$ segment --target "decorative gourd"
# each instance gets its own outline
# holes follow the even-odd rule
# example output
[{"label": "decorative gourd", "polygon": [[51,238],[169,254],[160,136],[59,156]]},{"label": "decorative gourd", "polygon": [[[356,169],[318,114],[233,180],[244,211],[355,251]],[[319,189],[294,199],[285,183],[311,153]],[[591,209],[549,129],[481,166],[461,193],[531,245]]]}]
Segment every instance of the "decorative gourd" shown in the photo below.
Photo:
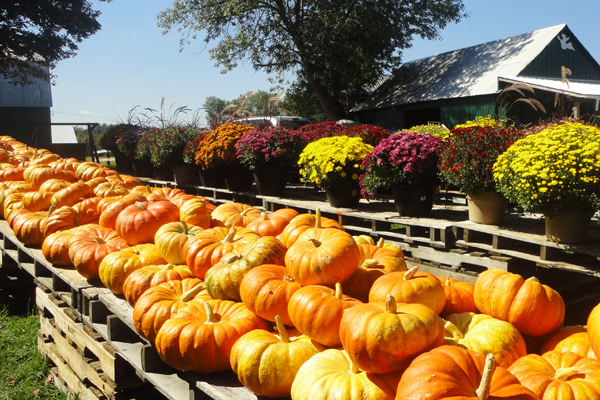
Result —
[{"label": "decorative gourd", "polygon": [[438,276],[438,278],[443,285],[446,299],[445,305],[441,313],[442,316],[446,316],[466,312],[476,312],[477,308],[474,301],[474,286],[472,283],[459,281],[453,278]]},{"label": "decorative gourd", "polygon": [[[382,247],[383,241],[380,241],[380,244],[376,245],[366,243],[358,244],[359,251],[359,265],[356,271],[346,280],[342,284],[343,289],[346,294],[356,298],[364,302],[368,302],[369,292],[373,284],[378,278],[386,273],[406,271],[407,267],[402,253],[397,253],[389,249]],[[357,237],[352,237],[358,242]]]},{"label": "decorative gourd", "polygon": [[260,218],[254,220],[247,224],[247,228],[251,229],[258,233],[261,236],[277,236],[282,233],[291,220],[299,214],[296,210],[289,208],[282,208],[268,214],[264,212],[261,214]]},{"label": "decorative gourd", "polygon": [[426,305],[438,314],[443,310],[446,300],[444,288],[439,280],[433,274],[422,271],[418,271],[418,267],[413,267],[405,272],[394,272],[383,275],[374,282],[369,293],[369,302],[384,302],[388,294],[392,294],[398,303],[418,303]]},{"label": "decorative gourd", "polygon": [[186,307],[181,308],[175,313],[163,324],[158,333],[155,342],[157,351],[162,360],[169,365],[180,370],[207,373],[231,370],[230,355],[232,346],[244,334],[256,329],[268,329],[266,322],[249,311],[242,303],[223,300],[211,300],[205,301],[191,300]]},{"label": "decorative gourd", "polygon": [[159,228],[166,223],[179,221],[179,208],[174,204],[169,201],[163,200],[157,201],[137,202],[128,206],[119,213],[115,222],[115,229],[129,244],[134,245],[148,243],[154,243],[154,237]]},{"label": "decorative gourd", "polygon": [[70,185],[54,193],[51,200],[51,204],[58,208],[62,206],[71,206],[77,203],[82,199],[90,197],[94,194],[91,189],[84,181],[80,181],[69,184]]},{"label": "decorative gourd", "polygon": [[124,297],[130,305],[134,306],[139,297],[148,289],[164,282],[172,280],[181,280],[194,277],[187,265],[177,265],[167,264],[165,265],[147,265],[136,270],[129,274],[124,281],[122,289]]},{"label": "decorative gourd", "polygon": [[331,228],[310,228],[300,235],[294,244],[288,248],[285,258],[285,264],[293,278],[303,286],[312,285],[327,285],[332,286],[349,278],[358,268],[359,258],[359,251],[358,246],[350,234],[342,230]]},{"label": "decorative gourd", "polygon": [[307,213],[300,214],[293,218],[284,229],[279,237],[283,244],[289,249],[303,232],[310,228],[335,228],[343,231],[344,229],[340,223],[332,219],[321,216],[320,209],[316,208],[315,214],[305,214]]},{"label": "decorative gourd", "polygon": [[245,275],[240,284],[240,293],[241,301],[254,313],[265,320],[275,322],[275,316],[279,315],[284,324],[290,326],[294,325],[291,320],[288,313],[288,304],[293,294],[302,287],[301,285],[293,280],[286,268],[283,266],[271,264],[263,264],[252,269]]},{"label": "decorative gourd", "polygon": [[582,357],[576,353],[551,351],[542,355],[532,354],[527,355],[516,361],[508,369],[523,385],[533,391],[540,400],[588,400],[600,398],[600,361]]},{"label": "decorative gourd", "polygon": [[115,229],[116,220],[120,212],[124,210],[128,206],[137,202],[143,202],[148,200],[142,194],[136,193],[130,193],[115,201],[108,205],[105,210],[101,211],[99,219],[99,225],[110,228]]},{"label": "decorative gourd", "polygon": [[342,343],[340,337],[340,323],[344,314],[349,309],[361,303],[359,300],[343,295],[341,284],[338,283],[335,290],[325,286],[317,285],[312,285],[303,287],[295,291],[291,297],[288,304],[288,314],[291,321],[298,331],[319,343],[329,347],[339,347]]},{"label": "decorative gourd", "polygon": [[458,345],[483,354],[493,354],[498,365],[507,369],[513,362],[527,354],[527,350],[526,343],[523,337],[516,328],[509,323],[495,318],[485,314],[477,314],[470,312],[454,314],[447,317],[445,324],[446,338],[444,343]]},{"label": "decorative gourd", "polygon": [[285,260],[286,248],[277,238],[270,236],[261,237],[236,251],[227,254],[217,263],[207,270],[205,277],[206,287],[209,293],[213,298],[218,299],[237,301],[241,301],[240,292],[240,284],[245,275],[252,269],[263,264],[270,264],[285,265]]},{"label": "decorative gourd", "polygon": [[520,384],[516,377],[502,367],[496,367],[494,358],[491,354],[487,356],[458,346],[444,345],[422,354],[417,357],[403,373],[397,388],[396,400],[424,400],[469,399],[479,400],[494,399],[536,400],[537,396],[532,391]]},{"label": "decorative gourd", "polygon": [[523,335],[536,336],[541,336],[549,334],[557,330],[564,321],[565,311],[565,304],[560,294],[548,286],[542,284],[533,277],[526,280],[520,275],[497,269],[491,269],[480,273],[475,283],[474,295],[475,303],[479,311],[497,318],[512,323]]},{"label": "decorative gourd", "polygon": [[326,349],[312,357],[301,366],[297,373],[291,388],[291,397],[295,400],[327,400],[331,399],[342,400],[366,399],[373,400],[393,400],[397,383],[393,380],[381,379],[382,376],[377,377],[360,370],[352,361],[345,350],[333,349]]},{"label": "decorative gourd", "polygon": [[278,397],[289,396],[294,379],[301,366],[314,355],[319,352],[305,335],[291,339],[278,315],[275,319],[278,335],[265,330],[259,329],[252,330],[239,338],[232,347],[230,356],[231,368],[237,375],[241,383],[255,394],[259,396],[272,397]]},{"label": "decorative gourd", "polygon": [[208,207],[208,200],[202,197],[195,197],[184,201],[180,208],[180,220],[185,223],[207,229],[211,227],[211,211]]},{"label": "decorative gourd", "polygon": [[600,303],[593,308],[588,317],[587,323],[587,327],[590,344],[593,350],[597,357],[600,357]]},{"label": "decorative gourd", "polygon": [[238,228],[214,227],[203,231],[194,236],[190,237],[183,247],[183,253],[186,263],[194,275],[199,278],[204,279],[208,269],[218,262],[225,254],[241,249],[251,242],[258,240],[260,236],[252,230],[245,228]]},{"label": "decorative gourd", "polygon": [[161,326],[180,308],[186,306],[189,302],[195,298],[206,300],[211,299],[204,290],[204,284],[200,279],[194,278],[187,278],[182,280],[171,280],[147,289],[137,300],[133,308],[133,324],[138,333],[145,338],[153,342]]},{"label": "decorative gourd", "polygon": [[119,236],[115,230],[99,226],[95,226],[75,233],[68,242],[69,250],[69,256],[73,265],[80,274],[88,279],[94,279],[99,278],[99,267],[104,258],[109,254],[123,249],[129,246],[126,241]]},{"label": "decorative gourd", "polygon": [[149,265],[155,265],[166,264],[155,244],[147,243],[124,248],[107,255],[102,261],[99,266],[99,277],[103,284],[115,294],[123,294],[123,284],[125,280],[130,274],[136,270]]},{"label": "decorative gourd", "polygon": [[214,220],[219,221],[226,227],[245,227],[253,220],[260,218],[262,211],[249,205],[241,203],[224,203],[217,206],[211,214],[211,218]]},{"label": "decorative gourd", "polygon": [[412,304],[397,303],[391,294],[386,297],[386,302],[372,302],[354,306],[345,311],[340,323],[339,333],[342,345],[352,360],[361,369],[367,372],[382,374],[400,370],[406,367],[411,360],[419,354],[442,344],[444,339],[444,330],[441,318],[428,307],[418,303]]},{"label": "decorative gourd", "polygon": [[69,255],[69,250],[68,243],[72,236],[76,233],[89,228],[98,226],[94,224],[89,224],[59,231],[46,236],[42,244],[42,252],[47,261],[53,264],[55,264],[74,267]]},{"label": "decorative gourd", "polygon": [[565,326],[556,331],[545,340],[540,350],[540,354],[543,354],[549,351],[572,352],[588,358],[597,359],[596,355],[592,349],[588,332],[585,326],[577,325],[572,326]]},{"label": "decorative gourd", "polygon": [[154,241],[164,259],[169,263],[174,264],[185,264],[185,258],[183,254],[183,249],[185,244],[189,238],[196,235],[204,230],[203,228],[194,225],[190,225],[180,220],[179,222],[170,222],[163,225],[158,229],[155,235]]}]

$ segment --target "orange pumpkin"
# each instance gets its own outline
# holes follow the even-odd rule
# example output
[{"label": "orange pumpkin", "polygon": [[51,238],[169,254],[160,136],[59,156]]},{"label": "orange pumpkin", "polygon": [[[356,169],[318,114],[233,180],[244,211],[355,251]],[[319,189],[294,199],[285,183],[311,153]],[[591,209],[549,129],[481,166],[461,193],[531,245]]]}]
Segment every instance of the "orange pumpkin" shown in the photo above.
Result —
[{"label": "orange pumpkin", "polygon": [[156,348],[162,360],[169,365],[180,370],[208,373],[231,370],[230,354],[232,346],[244,334],[256,329],[268,329],[266,322],[252,313],[241,303],[224,300],[211,300],[205,301],[191,300],[186,307],[181,308],[175,313],[162,325],[155,340]]},{"label": "orange pumpkin", "polygon": [[475,303],[479,311],[492,316],[511,323],[523,334],[531,336],[541,336],[552,333],[560,327],[564,320],[565,312],[565,304],[560,294],[548,286],[542,284],[535,278],[524,279],[520,275],[497,269],[491,269],[480,273],[475,283],[474,295]]},{"label": "orange pumpkin", "polygon": [[392,295],[388,295],[385,302],[371,302],[354,306],[345,311],[340,323],[339,334],[343,347],[356,365],[362,370],[372,373],[387,373],[403,369],[413,358],[422,353],[442,344],[444,339],[444,330],[441,318],[428,307],[418,303],[412,304],[397,303]]},{"label": "orange pumpkin", "polygon": [[523,385],[533,391],[540,400],[552,400],[556,399],[567,400],[587,400],[600,398],[600,361],[582,357],[576,353],[551,351],[542,355],[532,354],[527,355],[514,362],[508,369]]},{"label": "orange pumpkin", "polygon": [[573,326],[565,326],[556,331],[545,340],[540,350],[540,354],[543,354],[549,351],[572,352],[588,358],[598,359],[591,346],[590,340],[586,326],[576,325]]},{"label": "orange pumpkin", "polygon": [[17,239],[27,245],[39,248],[42,244],[44,237],[41,231],[41,223],[48,215],[48,211],[43,211],[31,212],[25,209],[20,209],[12,212],[8,221],[13,230]]},{"label": "orange pumpkin", "polygon": [[21,167],[9,167],[11,168],[6,168],[0,169],[0,181],[4,182],[5,181],[20,181],[24,180],[24,172],[25,168]]},{"label": "orange pumpkin", "polygon": [[61,179],[54,178],[46,181],[42,184],[38,190],[41,192],[54,193],[69,186],[71,182]]},{"label": "orange pumpkin", "polygon": [[53,194],[51,201],[52,205],[56,207],[67,206],[72,206],[80,201],[85,198],[91,197],[93,193],[90,187],[86,183],[82,181],[72,183],[65,188],[61,189]]},{"label": "orange pumpkin", "polygon": [[401,400],[409,399],[416,400],[446,400],[451,398],[465,400],[494,399],[537,400],[537,396],[530,390],[521,384],[516,377],[502,367],[496,367],[493,356],[487,356],[458,346],[444,345],[419,355],[403,373],[397,388],[396,399]]},{"label": "orange pumpkin", "polygon": [[345,230],[340,223],[332,219],[321,216],[320,209],[317,208],[315,214],[305,214],[307,213],[300,214],[293,218],[284,229],[280,235],[280,239],[288,249],[292,245],[303,232],[310,228],[335,228],[341,230]]},{"label": "orange pumpkin", "polygon": [[118,174],[110,175],[106,176],[107,181],[112,183],[116,183],[125,187],[130,190],[134,187],[142,184],[140,180],[134,176],[123,174]]},{"label": "orange pumpkin", "polygon": [[203,231],[203,228],[180,221],[181,222],[172,222],[162,225],[157,231],[154,239],[155,243],[164,259],[169,263],[174,264],[185,264],[185,258],[183,252],[184,245],[190,237],[194,236]]},{"label": "orange pumpkin", "polygon": [[42,252],[47,261],[51,263],[66,266],[74,266],[69,256],[69,251],[68,242],[74,234],[85,229],[96,226],[97,225],[89,224],[58,231],[46,236],[42,244]]},{"label": "orange pumpkin", "polygon": [[127,189],[124,185],[112,182],[107,182],[102,183],[98,184],[93,190],[94,195],[100,197],[105,197],[120,196],[125,195],[129,193],[129,189]]},{"label": "orange pumpkin", "polygon": [[304,286],[311,285],[327,285],[332,286],[349,278],[358,268],[359,258],[359,251],[358,246],[350,234],[341,230],[332,228],[310,228],[300,235],[294,244],[288,248],[285,258],[285,264],[294,280]]},{"label": "orange pumpkin", "polygon": [[260,218],[262,211],[249,205],[241,203],[223,203],[216,207],[211,214],[212,219],[220,222],[224,227],[245,227],[252,221]]},{"label": "orange pumpkin", "polygon": [[64,170],[58,170],[53,168],[46,165],[47,166],[31,167],[27,167],[31,169],[28,176],[28,181],[32,186],[35,190],[38,190],[42,184],[46,181],[50,179],[61,179],[70,182],[74,182],[77,180],[74,173],[72,171]]},{"label": "orange pumpkin", "polygon": [[30,211],[49,211],[51,204],[52,193],[36,191],[32,191],[24,194],[21,200],[22,206],[26,209]]},{"label": "orange pumpkin", "polygon": [[587,327],[590,344],[596,356],[600,357],[600,303],[593,308],[588,317],[587,323]]},{"label": "orange pumpkin", "polygon": [[186,193],[181,189],[168,187],[157,187],[151,189],[151,193],[147,197],[149,201],[156,201],[158,200],[169,201],[176,205],[179,209],[186,200],[196,197]]},{"label": "orange pumpkin", "polygon": [[[99,225],[110,228],[115,229],[116,220],[121,211],[122,211],[128,206],[137,202],[143,202],[148,200],[142,194],[136,193],[131,193],[113,201],[107,205],[103,211],[102,209],[99,219]],[[103,201],[102,203],[104,204],[107,202]]]},{"label": "orange pumpkin", "polygon": [[445,316],[458,313],[469,312],[476,312],[477,310],[474,299],[474,285],[468,282],[459,281],[453,278],[437,276],[438,278],[443,285],[446,299],[445,305],[441,313],[442,316]]},{"label": "orange pumpkin", "polygon": [[168,264],[164,265],[148,265],[140,268],[130,273],[125,280],[123,284],[123,294],[130,305],[134,306],[139,297],[148,289],[162,283],[172,280],[181,280],[194,277],[189,268],[185,265],[177,265]]},{"label": "orange pumpkin", "polygon": [[44,237],[56,232],[67,229],[88,224],[97,224],[99,216],[95,209],[87,207],[64,206],[55,209],[53,208],[46,219],[41,223],[41,229]]},{"label": "orange pumpkin", "polygon": [[369,293],[369,302],[383,302],[388,294],[392,294],[399,303],[418,303],[426,305],[438,314],[443,310],[446,300],[444,288],[439,280],[433,274],[422,271],[418,271],[418,267],[414,267],[405,272],[394,272],[383,275],[374,282]]},{"label": "orange pumpkin", "polygon": [[306,286],[296,290],[289,299],[288,308],[288,314],[291,322],[301,333],[309,337],[319,343],[329,347],[338,347],[342,343],[340,337],[340,323],[347,310],[361,303],[359,300],[343,295],[341,285],[338,283],[335,290],[321,285],[314,285]]},{"label": "orange pumpkin", "polygon": [[264,212],[261,214],[260,218],[254,220],[247,224],[247,228],[254,230],[261,236],[277,236],[282,233],[291,220],[299,214],[296,210],[289,208],[282,208],[268,214]]},{"label": "orange pumpkin", "polygon": [[163,225],[170,222],[174,222],[179,220],[179,208],[174,204],[169,201],[163,200],[157,201],[137,202],[128,206],[119,213],[115,222],[115,229],[126,241],[132,245],[147,243],[154,243],[154,237],[159,228]]},{"label": "orange pumpkin", "polygon": [[211,212],[207,205],[208,205],[208,200],[202,197],[194,197],[187,200],[180,206],[180,220],[186,223],[206,229],[210,228],[211,224]]}]

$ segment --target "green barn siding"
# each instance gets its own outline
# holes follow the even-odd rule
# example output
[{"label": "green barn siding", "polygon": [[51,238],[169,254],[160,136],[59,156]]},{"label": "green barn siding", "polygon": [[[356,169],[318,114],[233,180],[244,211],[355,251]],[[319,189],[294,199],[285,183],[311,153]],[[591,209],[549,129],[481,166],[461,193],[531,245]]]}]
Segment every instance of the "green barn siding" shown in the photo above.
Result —
[{"label": "green barn siding", "polygon": [[[51,143],[50,122],[51,122],[50,109],[45,107],[0,107],[0,131],[2,135],[7,135],[36,148],[39,143]],[[43,124],[38,127],[37,138],[34,144],[34,136],[33,138],[34,128],[36,123]]]},{"label": "green barn siding", "polygon": [[[481,103],[479,104],[446,106],[441,109],[441,122],[450,129],[459,124],[463,124],[468,121],[474,119],[478,116],[494,115],[494,105],[490,103]],[[500,113],[500,117],[504,116],[503,109]]]}]

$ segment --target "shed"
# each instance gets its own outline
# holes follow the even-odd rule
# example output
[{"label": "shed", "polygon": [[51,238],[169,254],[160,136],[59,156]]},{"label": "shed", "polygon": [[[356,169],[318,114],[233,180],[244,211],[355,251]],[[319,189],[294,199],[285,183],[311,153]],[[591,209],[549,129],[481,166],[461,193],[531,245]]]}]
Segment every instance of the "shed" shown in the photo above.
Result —
[{"label": "shed", "polygon": [[[399,70],[378,87],[367,100],[352,110],[354,118],[361,122],[380,125],[392,129],[400,129],[433,121],[440,122],[450,127],[479,115],[508,112],[508,116],[522,123],[527,123],[551,116],[556,95],[562,95],[576,111],[579,116],[597,114],[600,91],[600,66],[565,24],[561,24],[527,33],[408,62],[402,65]],[[547,108],[545,113],[535,112],[523,105],[512,107],[508,110],[507,103],[502,103],[499,94],[503,88],[514,83],[526,84],[535,89],[535,97]],[[572,74],[565,76],[565,71]]]}]

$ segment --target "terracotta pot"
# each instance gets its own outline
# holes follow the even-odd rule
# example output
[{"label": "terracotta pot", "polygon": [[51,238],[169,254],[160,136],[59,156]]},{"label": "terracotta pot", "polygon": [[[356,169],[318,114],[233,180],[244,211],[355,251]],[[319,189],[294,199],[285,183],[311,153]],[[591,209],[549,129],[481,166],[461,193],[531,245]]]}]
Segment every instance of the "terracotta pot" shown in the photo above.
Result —
[{"label": "terracotta pot", "polygon": [[434,188],[434,184],[422,183],[424,184],[406,186],[404,185],[399,185],[392,188],[395,207],[400,216],[415,217],[420,217],[429,215],[433,207]]},{"label": "terracotta pot", "polygon": [[591,217],[591,215],[575,210],[563,211],[551,216],[545,216],[545,232],[547,239],[553,242],[567,244],[577,244],[585,242],[587,238]]},{"label": "terracotta pot", "polygon": [[501,194],[493,191],[488,191],[478,194],[471,194],[467,195],[468,213],[470,221],[482,224],[498,224],[502,222],[506,213],[507,201]]},{"label": "terracotta pot", "polygon": [[346,180],[336,184],[325,188],[327,199],[331,206],[334,207],[357,208],[361,198],[360,191],[360,187],[358,181],[354,180]]}]

